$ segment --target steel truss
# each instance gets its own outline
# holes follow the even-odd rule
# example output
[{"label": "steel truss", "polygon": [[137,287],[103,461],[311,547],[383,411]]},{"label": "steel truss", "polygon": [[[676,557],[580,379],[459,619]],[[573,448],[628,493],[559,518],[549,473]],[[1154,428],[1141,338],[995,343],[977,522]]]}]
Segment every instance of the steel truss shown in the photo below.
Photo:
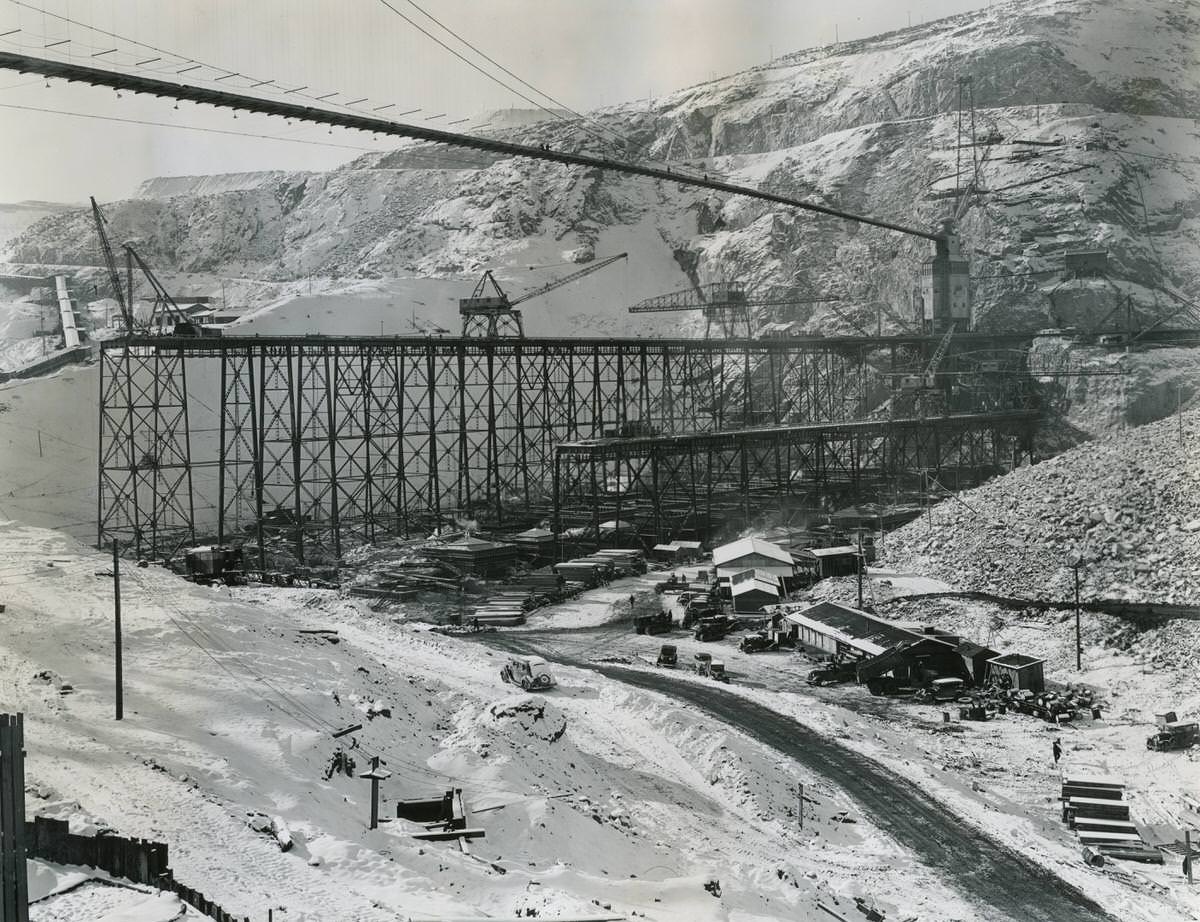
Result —
[{"label": "steel truss", "polygon": [[[507,526],[549,514],[555,445],[614,434],[669,435],[866,418],[883,394],[890,370],[916,362],[935,342],[926,336],[894,339],[844,338],[754,341],[303,337],[139,337],[102,345],[99,540],[117,537],[149,556],[165,556],[197,535],[256,544],[264,567],[268,550],[282,551],[299,563],[333,562],[349,547],[383,537],[423,533],[458,515]],[[213,413],[208,436],[189,432],[189,413]],[[195,514],[192,468],[212,479]],[[190,373],[196,390],[220,395],[215,409],[187,390]],[[1011,336],[1000,343],[1010,349],[1022,340]],[[999,349],[991,339],[971,343]]]},{"label": "steel truss", "polygon": [[998,413],[811,425],[690,435],[685,437],[618,439],[563,444],[556,448],[553,480],[555,532],[576,528],[581,541],[599,544],[602,523],[613,520],[636,523],[644,540],[658,542],[740,528],[762,511],[827,509],[833,504],[882,498],[894,489],[922,484],[926,478],[953,478],[956,486],[972,485],[1031,458],[1037,415],[1033,410]]}]

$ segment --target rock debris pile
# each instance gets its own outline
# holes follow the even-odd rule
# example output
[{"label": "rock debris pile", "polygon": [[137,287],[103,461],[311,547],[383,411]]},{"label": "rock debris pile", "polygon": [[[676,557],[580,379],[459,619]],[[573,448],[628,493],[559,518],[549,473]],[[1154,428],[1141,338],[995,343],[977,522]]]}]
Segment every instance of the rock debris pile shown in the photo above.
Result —
[{"label": "rock debris pile", "polygon": [[957,588],[1025,598],[1070,599],[1073,593],[1072,561],[1079,557],[1082,597],[1200,605],[1200,410],[1194,409],[1174,417],[1070,450],[1052,460],[1022,468],[981,487],[944,500],[928,513],[885,539],[886,562],[942,579]]}]

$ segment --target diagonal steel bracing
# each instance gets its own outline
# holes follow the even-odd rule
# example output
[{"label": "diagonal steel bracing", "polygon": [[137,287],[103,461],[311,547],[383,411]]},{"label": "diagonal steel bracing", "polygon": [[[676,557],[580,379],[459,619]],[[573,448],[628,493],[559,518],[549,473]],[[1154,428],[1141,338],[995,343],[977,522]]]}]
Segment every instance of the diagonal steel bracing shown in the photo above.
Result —
[{"label": "diagonal steel bracing", "polygon": [[[556,445],[604,437],[686,436],[697,433],[861,419],[874,409],[889,375],[937,344],[931,338],[907,337],[888,342],[859,338],[758,341],[288,337],[140,337],[102,345],[98,538],[117,537],[150,556],[165,556],[196,536],[248,543],[261,568],[334,563],[348,548],[385,537],[424,533],[455,516],[507,527],[550,517]],[[791,444],[737,458],[721,448],[685,462],[662,452],[611,470],[599,470],[594,490],[588,473],[575,487],[602,497],[607,480],[658,483],[657,498],[632,496],[610,511],[619,518],[650,516],[652,531],[681,518],[697,529],[727,511],[730,484],[746,482],[749,496],[796,494],[797,484],[861,478],[865,470],[884,467],[924,434],[908,433],[893,440]],[[983,355],[1020,352],[1020,337],[963,338],[964,347]],[[211,431],[189,432],[189,414],[197,405],[212,413]],[[988,409],[1024,406],[1023,396],[998,396],[988,390]],[[956,410],[978,399],[955,378],[951,392]],[[203,496],[196,496],[192,467],[204,469]],[[986,454],[985,436],[978,436],[970,451]],[[219,407],[209,408],[199,392],[219,398]]]}]

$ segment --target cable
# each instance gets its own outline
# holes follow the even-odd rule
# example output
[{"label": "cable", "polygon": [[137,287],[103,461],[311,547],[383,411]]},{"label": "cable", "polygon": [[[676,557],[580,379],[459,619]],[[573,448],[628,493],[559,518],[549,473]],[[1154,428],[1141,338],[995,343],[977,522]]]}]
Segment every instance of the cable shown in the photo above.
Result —
[{"label": "cable", "polygon": [[[562,121],[567,122],[573,121],[565,117],[560,113],[548,108],[542,104],[526,95],[494,75],[488,72],[470,60],[465,56],[442,41],[430,32],[407,16],[396,7],[388,0],[377,0],[384,6],[447,51],[487,78],[501,86],[537,108],[550,114]],[[584,126],[579,126],[586,132],[606,144],[611,144],[611,141]],[[483,53],[478,50],[444,26],[441,26],[447,31],[482,55]],[[548,99],[553,99],[540,91],[535,90]],[[507,70],[501,67],[508,74]],[[487,56],[483,56],[491,61]]]},{"label": "cable", "polygon": [[81,118],[147,126],[169,128],[276,141],[288,143],[321,146],[375,153],[380,152],[378,148],[369,148],[330,142],[326,142],[212,128],[176,124],[68,111],[42,107],[0,103],[0,108],[30,111]]},{"label": "cable", "polygon": [[[590,122],[602,130],[611,134],[625,145],[629,144],[629,139],[612,129],[566,105],[547,93],[534,86],[492,58],[472,43],[437,19],[431,14],[412,0],[406,0],[406,2],[490,63],[528,88],[579,119]],[[552,110],[539,106],[544,111],[554,115]]]}]

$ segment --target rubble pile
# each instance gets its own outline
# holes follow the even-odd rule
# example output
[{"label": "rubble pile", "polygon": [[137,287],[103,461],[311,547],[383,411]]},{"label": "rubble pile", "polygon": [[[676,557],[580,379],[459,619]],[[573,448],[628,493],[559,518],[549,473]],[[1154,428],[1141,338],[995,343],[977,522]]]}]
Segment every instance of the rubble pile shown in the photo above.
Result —
[{"label": "rubble pile", "polygon": [[1082,597],[1176,604],[1200,604],[1200,410],[1195,410],[1070,450],[1052,460],[1022,468],[981,487],[944,500],[920,518],[886,537],[887,565],[908,568],[946,581],[957,589],[1044,600],[1069,600],[1074,596],[1072,562],[1079,558]]}]

